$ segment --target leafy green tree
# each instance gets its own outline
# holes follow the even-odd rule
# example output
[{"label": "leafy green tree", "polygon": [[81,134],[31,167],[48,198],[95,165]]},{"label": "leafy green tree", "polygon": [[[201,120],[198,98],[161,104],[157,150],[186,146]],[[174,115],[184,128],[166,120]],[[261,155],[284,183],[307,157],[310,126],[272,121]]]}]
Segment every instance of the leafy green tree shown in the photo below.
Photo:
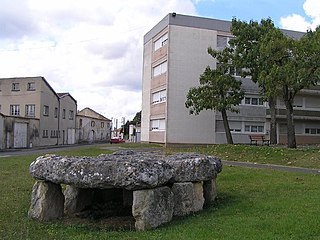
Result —
[{"label": "leafy green tree", "polygon": [[[271,19],[262,19],[260,23],[254,21],[246,22],[238,20],[235,17],[232,21],[231,31],[234,37],[229,43],[233,51],[233,64],[239,69],[243,69],[242,74],[241,72],[242,77],[251,76],[252,81],[258,84],[261,90],[260,94],[267,100],[269,105],[271,118],[270,123],[270,144],[277,144],[276,115],[276,99],[279,93],[275,91],[268,91],[265,85],[265,81],[260,77],[262,70],[266,70],[269,68],[263,60],[263,57],[260,51],[260,45],[261,41],[265,38],[266,34],[275,29],[276,29]],[[272,78],[271,80],[268,82],[272,82]]]},{"label": "leafy green tree", "polygon": [[260,24],[252,21],[248,23],[233,19],[231,30],[235,37],[230,43],[234,52],[234,57],[233,62],[237,67],[246,68],[242,75],[251,75],[253,81],[258,83],[262,91],[263,96],[269,100],[269,104],[271,115],[271,142],[274,143],[275,133],[275,109],[275,100],[278,96],[283,99],[286,107],[287,127],[287,140],[289,148],[296,148],[296,143],[293,116],[293,102],[296,95],[301,89],[309,87],[316,84],[319,80],[319,27],[315,32],[309,31],[303,38],[296,40],[287,36],[273,25],[271,19],[262,20]]},{"label": "leafy green tree", "polygon": [[217,68],[213,69],[207,66],[203,74],[200,75],[200,86],[191,88],[187,94],[187,99],[185,103],[186,107],[190,109],[190,114],[199,114],[203,110],[215,110],[221,112],[226,135],[227,143],[233,144],[233,141],[228,121],[227,111],[235,112],[239,111],[234,107],[240,104],[244,96],[244,92],[241,88],[241,82],[236,80],[234,76],[231,75],[230,71],[230,67],[232,67],[231,54],[230,49],[226,48],[221,52],[216,51],[211,48],[208,48],[208,53],[218,61]]},{"label": "leafy green tree", "polygon": [[261,72],[261,82],[264,78],[267,91],[272,92],[280,92],[286,108],[287,128],[287,140],[289,148],[296,148],[295,127],[294,128],[293,108],[294,98],[300,90],[311,87],[319,82],[320,60],[319,53],[320,49],[319,45],[320,41],[319,28],[314,32],[310,31],[304,36],[301,39],[295,40],[284,35],[280,30],[276,29],[269,32],[261,42],[260,51],[269,70]]},{"label": "leafy green tree", "polygon": [[139,111],[139,113],[138,111],[132,121],[132,123],[136,125],[136,124],[140,124],[141,122],[141,112],[143,111]]},{"label": "leafy green tree", "polygon": [[129,133],[129,129],[130,121],[127,120],[126,122],[122,127],[122,131],[124,135],[124,139],[128,139]]}]

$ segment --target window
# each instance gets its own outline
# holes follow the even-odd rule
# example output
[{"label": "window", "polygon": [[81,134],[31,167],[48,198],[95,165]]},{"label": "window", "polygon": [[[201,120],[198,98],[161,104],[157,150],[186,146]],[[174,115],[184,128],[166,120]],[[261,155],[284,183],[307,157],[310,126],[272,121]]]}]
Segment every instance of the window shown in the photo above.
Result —
[{"label": "window", "polygon": [[31,105],[25,105],[25,113],[26,117],[35,117],[35,105],[33,104],[29,104]]},{"label": "window", "polygon": [[164,62],[158,65],[153,68],[153,77],[155,77],[159,75],[163,74],[167,72],[167,61]]},{"label": "window", "polygon": [[154,42],[154,51],[158,50],[158,49],[167,44],[168,40],[168,33],[165,33],[164,35],[159,38],[159,39]]},{"label": "window", "polygon": [[166,101],[166,90],[163,90],[152,94],[152,104],[154,104],[164,102]]},{"label": "window", "polygon": [[264,126],[254,125],[245,125],[245,132],[254,132],[263,133],[264,131]]},{"label": "window", "polygon": [[19,116],[20,114],[20,106],[18,105],[10,105],[10,114],[13,116]]},{"label": "window", "polygon": [[91,127],[95,127],[95,121],[91,121]]},{"label": "window", "polygon": [[54,114],[54,118],[57,118],[58,116],[58,109],[59,108],[55,107]]},{"label": "window", "polygon": [[49,116],[49,107],[50,106],[44,105],[43,110],[43,115],[45,116]]},{"label": "window", "polygon": [[50,137],[53,138],[57,138],[58,136],[58,131],[56,130],[51,130],[51,132]]},{"label": "window", "polygon": [[221,49],[223,49],[227,47],[229,47],[229,43],[230,39],[232,39],[231,37],[227,36],[221,36],[221,35],[219,36],[218,34],[217,39],[217,47]]},{"label": "window", "polygon": [[43,130],[42,137],[44,138],[48,138],[48,130]]},{"label": "window", "polygon": [[82,122],[83,122],[81,118],[79,121],[79,127],[82,127]]},{"label": "window", "polygon": [[12,91],[20,91],[20,88],[19,83],[12,83]]},{"label": "window", "polygon": [[63,109],[62,114],[62,118],[65,119],[66,111],[67,110]]},{"label": "window", "polygon": [[101,128],[104,128],[104,122],[101,122]]},{"label": "window", "polygon": [[251,98],[251,104],[254,105],[258,105],[258,98]]},{"label": "window", "polygon": [[[229,63],[229,67],[226,70],[225,74],[230,74],[232,76],[237,77],[241,77],[241,73],[242,73],[241,69],[235,67],[230,64]],[[217,70],[220,66],[220,64],[218,61],[216,64],[216,65]]]},{"label": "window", "polygon": [[262,98],[254,97],[245,97],[244,100],[244,104],[247,105],[254,105],[258,106],[256,105],[262,106],[264,103]]},{"label": "window", "polygon": [[165,119],[157,119],[155,120],[151,120],[151,131],[165,131]]},{"label": "window", "polygon": [[69,120],[73,120],[74,118],[74,111],[70,110],[69,111]]},{"label": "window", "polygon": [[320,133],[320,128],[305,128],[305,134],[306,134],[317,135],[315,134],[319,135]]},{"label": "window", "polygon": [[294,99],[293,103],[293,107],[296,108],[302,108],[303,106],[303,104],[304,98],[300,96],[296,96]]},{"label": "window", "polygon": [[241,132],[241,129],[237,128],[230,128],[230,132]]},{"label": "window", "polygon": [[27,90],[30,91],[34,91],[35,89],[35,82],[30,82],[28,83],[27,84]]}]

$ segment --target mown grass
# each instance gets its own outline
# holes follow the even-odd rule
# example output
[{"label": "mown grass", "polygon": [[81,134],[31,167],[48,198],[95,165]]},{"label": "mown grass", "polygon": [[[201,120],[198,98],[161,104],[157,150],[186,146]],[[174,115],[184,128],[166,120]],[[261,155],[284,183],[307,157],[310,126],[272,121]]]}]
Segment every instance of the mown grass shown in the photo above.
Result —
[{"label": "mown grass", "polygon": [[[318,175],[310,175],[294,173],[279,172],[272,170],[263,170],[224,166],[223,170],[218,177],[218,199],[213,205],[194,215],[173,220],[172,222],[154,230],[143,232],[137,232],[124,229],[116,230],[104,228],[94,222],[88,224],[71,222],[67,224],[60,220],[48,223],[41,223],[27,219],[27,213],[29,206],[32,186],[34,182],[28,172],[29,164],[35,159],[36,155],[0,158],[0,239],[311,239],[320,239],[319,217],[320,207],[320,179]],[[97,155],[106,151],[94,148],[90,150],[86,148],[72,151],[60,152],[55,154],[80,155]],[[257,148],[252,150],[262,151]],[[229,152],[230,157],[232,148]]]},{"label": "mown grass", "polygon": [[225,160],[246,162],[259,163],[265,163],[299,167],[312,168],[320,169],[320,148],[315,146],[304,147],[300,147],[296,149],[289,149],[283,146],[272,147],[270,146],[261,146],[239,145],[228,145],[222,144],[218,145],[198,146],[186,148],[170,148],[165,151],[172,152],[180,151],[197,152],[217,156]]}]

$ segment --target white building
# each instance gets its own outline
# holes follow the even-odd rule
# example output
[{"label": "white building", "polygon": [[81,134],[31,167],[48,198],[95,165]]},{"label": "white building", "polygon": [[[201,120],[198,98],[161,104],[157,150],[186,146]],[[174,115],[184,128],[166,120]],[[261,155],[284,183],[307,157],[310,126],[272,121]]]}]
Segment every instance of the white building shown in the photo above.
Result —
[{"label": "white building", "polygon": [[[145,142],[154,142],[168,144],[207,144],[226,143],[221,113],[213,111],[203,111],[198,115],[190,115],[189,110],[185,107],[186,95],[190,88],[199,85],[199,78],[207,66],[216,67],[216,62],[207,52],[208,46],[218,50],[227,46],[228,40],[233,37],[230,32],[231,22],[213,19],[173,14],[168,14],[144,36],[142,107],[141,140]],[[268,134],[270,130],[269,123],[270,118],[268,104],[263,102],[259,94],[259,87],[248,78],[242,79],[236,76],[242,83],[245,93],[245,97],[239,107],[240,113],[228,113],[228,119],[235,143],[249,143],[249,134]],[[294,111],[297,143],[320,143],[320,87],[315,87],[308,90],[304,90],[297,96]],[[277,118],[278,142],[285,143],[286,137],[285,106],[279,98],[277,104]],[[302,37],[303,33],[283,30],[286,34],[294,38]]]}]

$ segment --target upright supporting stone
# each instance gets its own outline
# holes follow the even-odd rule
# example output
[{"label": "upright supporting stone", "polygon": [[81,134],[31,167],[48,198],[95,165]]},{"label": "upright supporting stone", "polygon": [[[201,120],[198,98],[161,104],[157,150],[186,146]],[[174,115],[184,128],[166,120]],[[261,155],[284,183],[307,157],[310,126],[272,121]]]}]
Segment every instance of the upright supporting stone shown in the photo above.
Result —
[{"label": "upright supporting stone", "polygon": [[65,192],[64,190],[65,201],[64,210],[65,214],[71,215],[77,213],[81,211],[87,206],[91,204],[93,200],[93,196],[94,190],[92,189],[88,189],[78,188],[73,186],[67,185]]},{"label": "upright supporting stone", "polygon": [[28,212],[28,217],[34,219],[42,221],[47,221],[57,219],[63,217],[64,209],[64,196],[60,185],[49,182],[41,181],[37,181],[34,185],[32,191],[31,201],[31,205]]},{"label": "upright supporting stone", "polygon": [[217,195],[216,180],[215,178],[207,181],[204,181],[203,186],[204,197],[205,201],[205,205],[207,205],[213,202],[215,199]]},{"label": "upright supporting stone", "polygon": [[172,187],[172,191],[174,195],[174,216],[184,216],[190,214],[194,209],[194,205],[193,192],[194,190],[193,183],[189,182],[184,182],[186,183],[174,183]]},{"label": "upright supporting stone", "polygon": [[203,183],[201,182],[197,182],[193,183],[193,197],[194,201],[193,210],[194,212],[201,211],[203,208],[204,203],[203,188]]},{"label": "upright supporting stone", "polygon": [[153,189],[133,191],[133,201],[132,212],[133,216],[136,220],[135,225],[136,230],[145,230],[155,228],[160,225],[167,222],[171,221],[173,214],[173,193],[169,187],[161,187]]}]

